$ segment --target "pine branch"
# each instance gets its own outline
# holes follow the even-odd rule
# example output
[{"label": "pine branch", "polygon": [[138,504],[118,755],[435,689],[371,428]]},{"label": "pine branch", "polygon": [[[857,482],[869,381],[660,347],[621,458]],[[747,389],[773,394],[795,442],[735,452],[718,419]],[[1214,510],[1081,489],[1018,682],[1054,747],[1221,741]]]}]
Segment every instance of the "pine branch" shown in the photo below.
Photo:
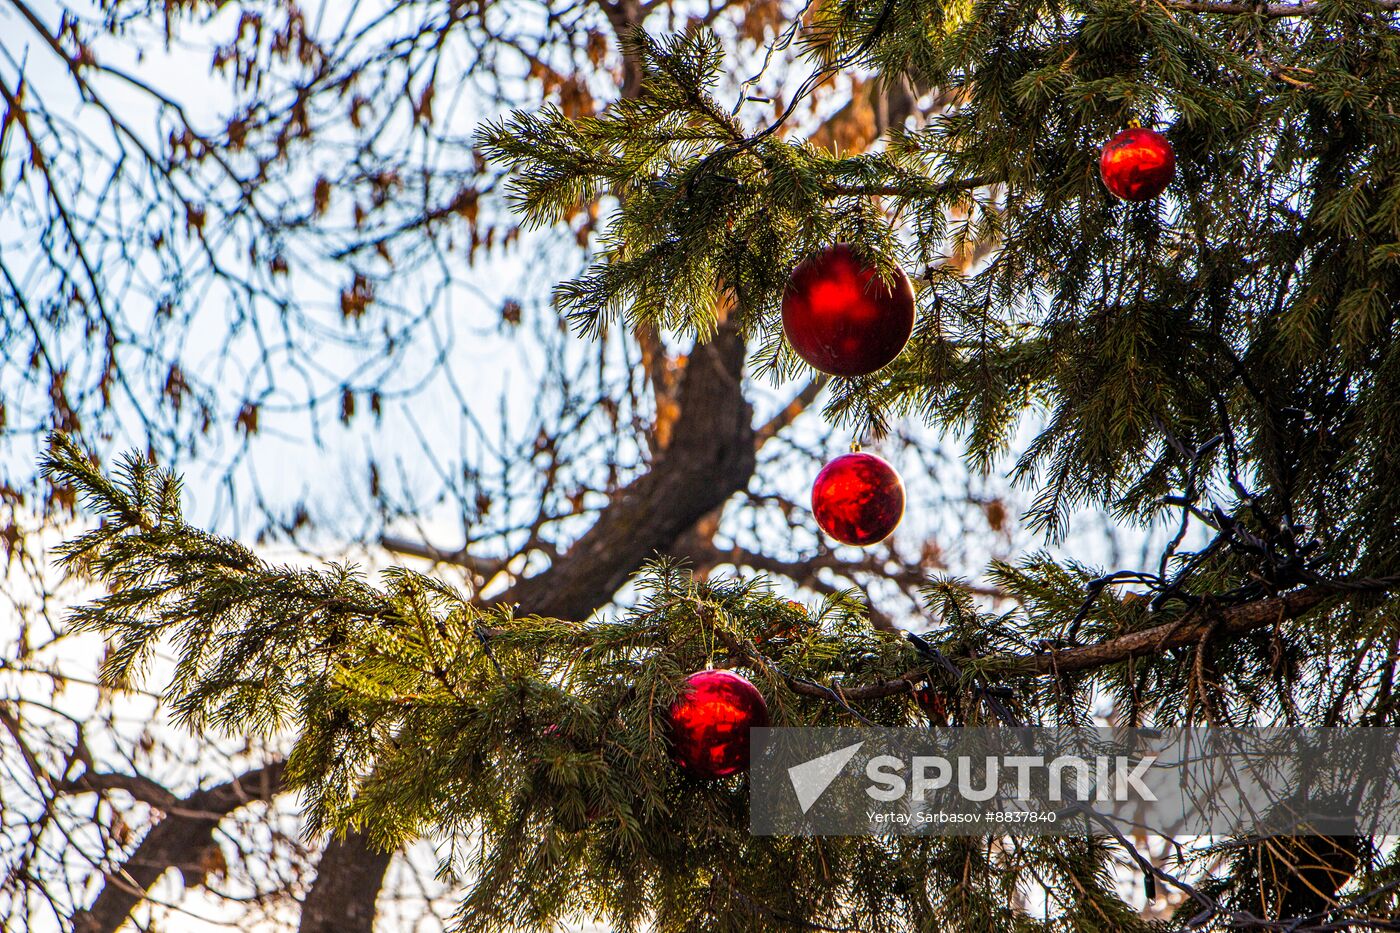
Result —
[{"label": "pine branch", "polygon": [[[1239,15],[1255,15],[1273,18],[1308,17],[1321,13],[1326,6],[1314,1],[1295,3],[1267,3],[1255,4],[1210,0],[1161,0],[1161,4],[1167,8],[1187,12]],[[1368,0],[1378,12],[1400,10],[1400,0]]]},{"label": "pine branch", "polygon": [[1290,594],[1217,610],[1207,605],[1189,610],[1178,620],[1110,639],[1093,645],[1055,650],[1041,654],[1005,659],[989,659],[988,669],[1011,676],[1031,674],[1063,674],[1087,671],[1126,661],[1134,657],[1156,654],[1197,643],[1209,632],[1212,640],[1236,638],[1262,627],[1298,617],[1339,594],[1334,588],[1317,587]]},{"label": "pine branch", "polygon": [[[1345,592],[1357,592],[1344,581],[1338,586],[1319,586],[1293,593],[1218,610],[1205,606],[1189,610],[1175,621],[1102,641],[1096,644],[1025,655],[979,657],[977,667],[990,674],[1012,677],[1085,672],[1197,643],[1209,631],[1213,640],[1230,640],[1264,627],[1301,616]],[[926,667],[918,667],[887,681],[843,688],[841,696],[850,702],[871,701],[910,692],[929,675]],[[795,693],[821,699],[831,699],[826,689],[800,683],[789,684]],[[1396,580],[1365,590],[1380,593],[1397,586]]]},{"label": "pine branch", "polygon": [[891,197],[911,199],[926,199],[943,197],[956,192],[973,190],[998,183],[999,179],[988,174],[938,183],[926,179],[885,184],[864,184],[832,182],[823,185],[822,190],[829,197]]}]

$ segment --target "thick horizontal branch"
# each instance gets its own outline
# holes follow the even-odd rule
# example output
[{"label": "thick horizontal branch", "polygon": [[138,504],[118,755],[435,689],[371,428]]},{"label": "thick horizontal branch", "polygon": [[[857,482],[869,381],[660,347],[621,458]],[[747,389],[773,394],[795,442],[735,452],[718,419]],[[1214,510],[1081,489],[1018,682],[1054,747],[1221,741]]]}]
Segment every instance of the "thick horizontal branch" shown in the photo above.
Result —
[{"label": "thick horizontal branch", "polygon": [[383,534],[380,539],[380,545],[391,553],[428,560],[438,563],[450,564],[461,566],[482,580],[489,580],[504,568],[505,564],[501,561],[486,561],[478,560],[465,549],[441,549],[426,542],[388,534]]},{"label": "thick horizontal branch", "polygon": [[[1209,632],[1212,639],[1227,639],[1304,614],[1341,592],[1331,588],[1319,587],[1223,609],[1196,608],[1175,621],[1113,638],[1096,644],[1041,653],[982,659],[984,670],[1009,677],[1082,672],[1198,642]],[[841,689],[841,697],[848,702],[869,701],[910,692],[927,676],[927,668],[921,667],[906,672],[892,680]],[[798,681],[788,681],[795,693],[830,700],[828,689]]]},{"label": "thick horizontal branch", "polygon": [[[1320,4],[1313,2],[1253,4],[1221,0],[1163,0],[1164,6],[1173,11],[1243,15],[1255,14],[1271,18],[1304,17],[1315,15],[1321,11]],[[1400,0],[1370,0],[1378,11],[1400,11]]]},{"label": "thick horizontal branch", "polygon": [[101,772],[88,772],[60,786],[57,791],[66,794],[101,793],[116,790],[124,792],[137,801],[168,812],[175,810],[182,803],[177,796],[159,783],[143,776]]},{"label": "thick horizontal branch", "polygon": [[1155,654],[1198,642],[1209,633],[1212,639],[1223,639],[1240,636],[1256,629],[1296,617],[1316,607],[1336,593],[1315,587],[1278,597],[1264,599],[1225,609],[1205,607],[1192,610],[1176,621],[1120,636],[1096,644],[1011,658],[1005,663],[996,665],[997,671],[1011,676],[1031,674],[1069,673],[1090,670],[1122,662],[1134,657]]},{"label": "thick horizontal branch", "polygon": [[881,196],[915,198],[939,196],[959,191],[968,191],[994,184],[999,180],[990,176],[975,176],[967,179],[961,179],[940,184],[915,186],[894,184],[861,185],[855,184],[831,184],[824,186],[824,192],[831,196]]}]

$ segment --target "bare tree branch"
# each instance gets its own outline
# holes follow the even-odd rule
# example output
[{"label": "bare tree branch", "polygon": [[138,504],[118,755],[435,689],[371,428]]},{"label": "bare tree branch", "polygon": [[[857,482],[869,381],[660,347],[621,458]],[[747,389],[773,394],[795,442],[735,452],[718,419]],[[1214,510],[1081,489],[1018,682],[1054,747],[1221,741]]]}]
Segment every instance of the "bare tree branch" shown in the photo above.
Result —
[{"label": "bare tree branch", "polygon": [[166,788],[155,781],[143,776],[112,773],[96,773],[88,772],[57,787],[58,792],[67,794],[94,793],[104,793],[115,790],[125,792],[135,800],[169,813],[175,812],[181,805],[180,799]]},{"label": "bare tree branch", "polygon": [[[202,856],[214,843],[213,834],[223,817],[254,800],[269,800],[280,790],[284,766],[281,761],[250,770],[228,782],[195,792],[181,799],[150,831],[120,867],[106,875],[105,883],[91,906],[73,917],[74,933],[115,933],[166,870],[173,867],[190,874],[202,874]],[[101,782],[116,786],[115,775],[106,775]],[[132,784],[128,781],[121,789],[130,790]]]},{"label": "bare tree branch", "polygon": [[656,553],[665,551],[701,518],[746,486],[755,467],[751,410],[741,391],[745,344],[735,328],[726,325],[712,341],[693,350],[679,393],[681,410],[672,443],[651,470],[621,490],[592,526],[545,572],[519,582],[498,601],[517,605],[526,612],[563,618],[583,618],[609,601],[639,567]]},{"label": "bare tree branch", "polygon": [[1212,639],[1235,638],[1264,626],[1294,618],[1318,606],[1335,593],[1324,588],[1313,588],[1281,596],[1259,600],[1226,609],[1216,609],[1207,605],[1192,610],[1176,621],[1114,638],[1097,644],[1008,659],[1007,664],[997,666],[1009,675],[1069,673],[1095,669],[1143,655],[1154,654],[1199,642],[1209,631]]}]

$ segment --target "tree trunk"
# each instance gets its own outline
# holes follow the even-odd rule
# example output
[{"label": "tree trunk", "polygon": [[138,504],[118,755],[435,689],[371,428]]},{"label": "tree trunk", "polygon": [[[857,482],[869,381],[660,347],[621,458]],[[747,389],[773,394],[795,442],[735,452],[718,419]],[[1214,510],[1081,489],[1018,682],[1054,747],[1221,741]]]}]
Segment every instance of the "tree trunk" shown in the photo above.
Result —
[{"label": "tree trunk", "polygon": [[[522,580],[494,602],[518,605],[522,613],[580,620],[611,601],[614,595],[647,560],[670,549],[704,515],[721,507],[733,494],[745,488],[756,466],[752,410],[742,394],[742,371],[747,347],[732,324],[723,326],[711,342],[695,346],[685,370],[679,396],[681,410],[670,445],[648,471],[619,492],[569,551],[537,576]],[[317,878],[304,904],[299,933],[372,933],[376,902],[392,854],[375,852],[362,835],[354,834],[330,843],[319,861]]]},{"label": "tree trunk", "polygon": [[361,833],[352,833],[343,838],[332,839],[322,854],[318,863],[317,876],[303,905],[298,933],[372,933],[376,914],[376,901],[394,853],[375,851]]}]

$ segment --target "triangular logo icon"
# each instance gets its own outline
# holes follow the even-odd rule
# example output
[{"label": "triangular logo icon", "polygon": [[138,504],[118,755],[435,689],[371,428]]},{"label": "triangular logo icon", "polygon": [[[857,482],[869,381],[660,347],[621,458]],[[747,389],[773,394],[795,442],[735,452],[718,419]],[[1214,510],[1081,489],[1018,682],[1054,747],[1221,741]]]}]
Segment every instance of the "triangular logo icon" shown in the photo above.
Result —
[{"label": "triangular logo icon", "polygon": [[789,776],[800,805],[803,814],[807,813],[863,745],[863,741],[853,745],[837,750],[792,767],[788,769]]}]

